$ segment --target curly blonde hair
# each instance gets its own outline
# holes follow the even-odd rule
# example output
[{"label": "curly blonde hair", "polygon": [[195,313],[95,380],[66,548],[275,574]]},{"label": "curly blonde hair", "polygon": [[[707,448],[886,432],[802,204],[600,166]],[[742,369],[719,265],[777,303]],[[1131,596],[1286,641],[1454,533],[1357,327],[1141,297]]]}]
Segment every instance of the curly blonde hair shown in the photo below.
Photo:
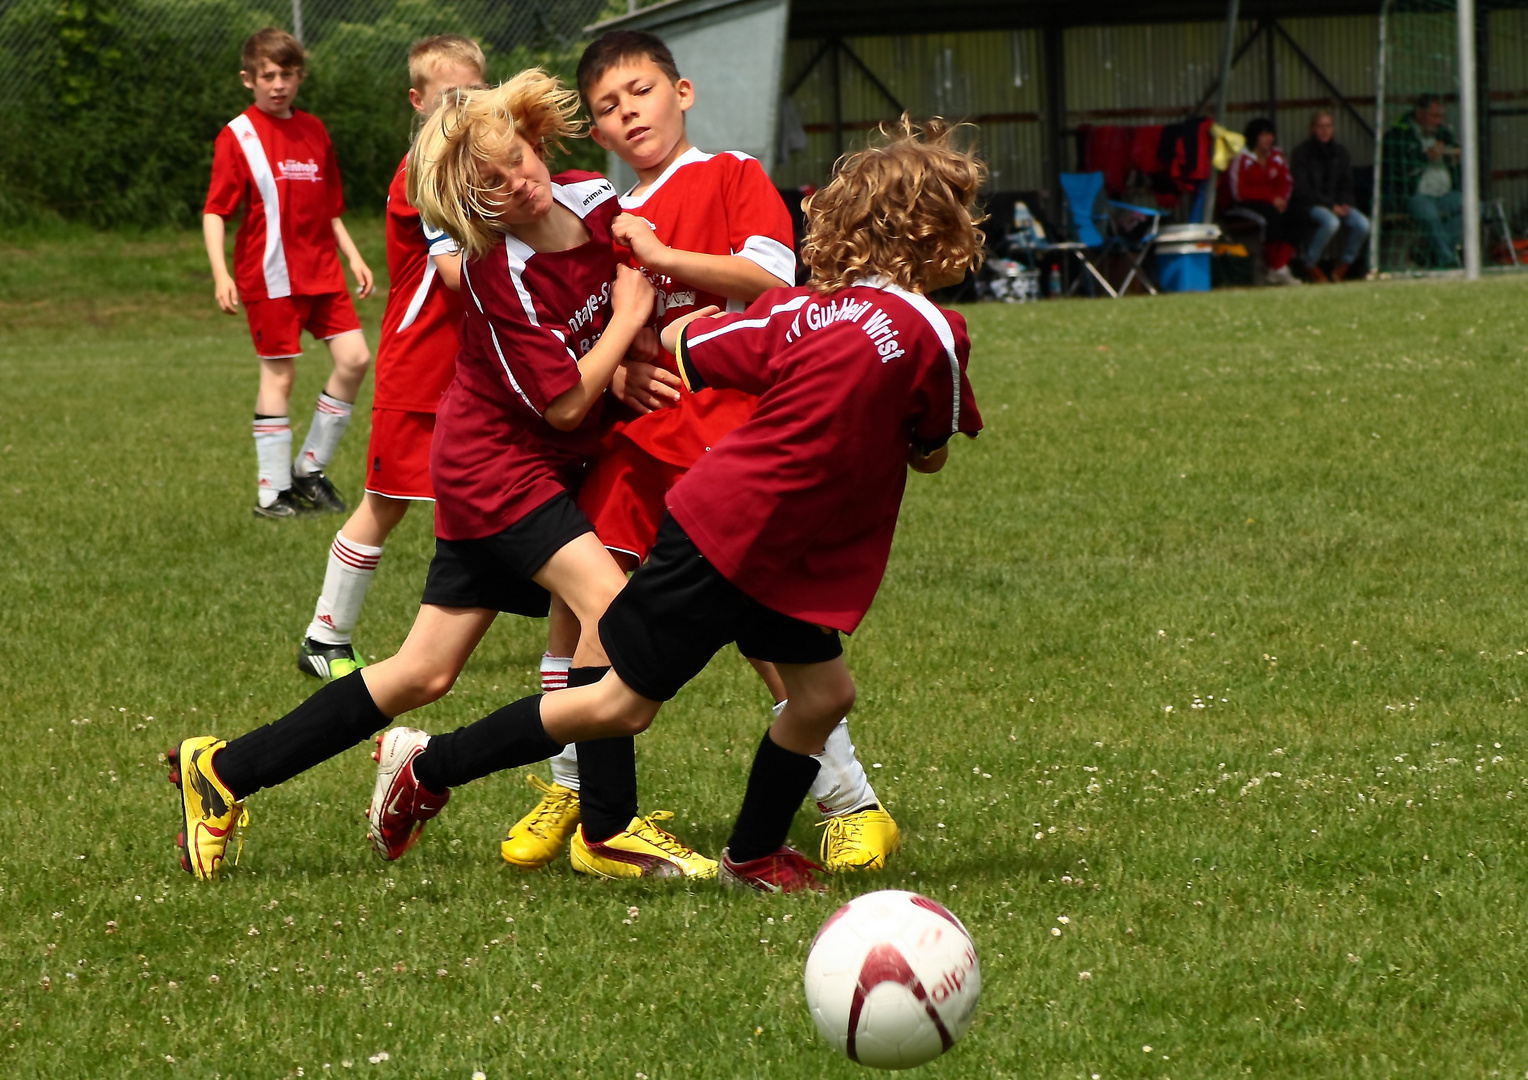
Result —
[{"label": "curly blonde hair", "polygon": [[578,108],[578,95],[544,70],[532,67],[493,89],[449,93],[417,133],[409,155],[407,187],[409,201],[418,209],[424,222],[449,234],[471,258],[488,252],[508,228],[486,198],[493,186],[484,182],[484,167],[490,162],[504,160],[515,135],[519,135],[542,157],[550,144],[560,147],[563,139],[582,135],[582,125],[574,119]]},{"label": "curly blonde hair", "polygon": [[917,291],[981,264],[985,236],[977,226],[985,217],[973,209],[986,173],[985,165],[970,152],[955,145],[954,133],[970,125],[950,125],[938,117],[916,125],[905,112],[894,125],[882,124],[875,143],[838,161],[832,181],[802,204],[809,221],[801,258],[811,272],[811,283],[822,292],[832,292],[865,277],[883,277],[904,288]]}]

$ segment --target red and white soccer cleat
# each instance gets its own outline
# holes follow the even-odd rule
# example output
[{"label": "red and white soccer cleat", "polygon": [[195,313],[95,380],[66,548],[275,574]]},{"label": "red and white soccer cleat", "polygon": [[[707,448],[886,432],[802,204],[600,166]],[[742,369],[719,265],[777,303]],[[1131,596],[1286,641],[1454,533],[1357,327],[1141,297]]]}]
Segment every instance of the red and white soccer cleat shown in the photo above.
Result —
[{"label": "red and white soccer cleat", "polygon": [[367,815],[370,825],[368,839],[379,857],[391,861],[399,858],[409,850],[417,840],[425,822],[436,815],[449,801],[449,791],[438,795],[425,788],[414,776],[413,761],[426,748],[430,737],[424,732],[408,727],[395,727],[377,737],[378,750],[372,755],[380,767]]},{"label": "red and white soccer cleat", "polygon": [[823,892],[827,887],[817,880],[812,871],[822,872],[823,868],[789,846],[783,846],[773,853],[741,863],[733,862],[728,849],[723,850],[720,861],[719,878],[724,885],[747,888],[765,892],[788,893],[806,891]]}]

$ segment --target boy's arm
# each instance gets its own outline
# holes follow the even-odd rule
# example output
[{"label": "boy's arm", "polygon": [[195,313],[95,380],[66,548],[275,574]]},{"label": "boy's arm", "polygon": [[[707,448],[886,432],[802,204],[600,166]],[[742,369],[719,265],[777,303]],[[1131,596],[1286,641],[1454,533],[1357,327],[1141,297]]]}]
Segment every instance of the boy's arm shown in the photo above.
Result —
[{"label": "boy's arm", "polygon": [[229,275],[226,264],[225,239],[225,223],[223,217],[208,212],[203,218],[204,240],[213,275],[215,298],[220,310],[231,315],[236,312],[238,302],[237,289],[233,278]]},{"label": "boy's arm", "polygon": [[790,282],[778,278],[747,257],[736,255],[711,255],[672,248],[660,242],[647,222],[633,214],[623,213],[612,222],[612,234],[618,241],[631,249],[636,259],[647,268],[698,289],[749,304],[769,289],[790,286]]},{"label": "boy's arm", "polygon": [[626,266],[619,266],[611,297],[611,315],[599,340],[578,362],[579,383],[555,398],[547,406],[543,418],[559,431],[571,431],[579,426],[590,409],[603,393],[638,332],[644,328],[651,313],[654,296],[652,288],[641,272]]},{"label": "boy's arm", "polygon": [[461,266],[462,258],[459,251],[453,254],[432,255],[431,260],[440,279],[447,288],[453,291],[460,291],[461,283]]},{"label": "boy's arm", "polygon": [[336,217],[331,220],[339,249],[345,256],[352,272],[358,283],[358,297],[364,299],[373,292],[375,284],[373,274],[361,256],[340,217]]}]

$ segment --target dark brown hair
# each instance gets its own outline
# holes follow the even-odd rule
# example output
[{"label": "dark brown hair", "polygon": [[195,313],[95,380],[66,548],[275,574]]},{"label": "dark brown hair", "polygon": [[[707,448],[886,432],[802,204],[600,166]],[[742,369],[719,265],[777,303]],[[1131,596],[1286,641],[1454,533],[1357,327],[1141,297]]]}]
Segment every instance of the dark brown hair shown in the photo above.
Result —
[{"label": "dark brown hair", "polygon": [[660,38],[650,32],[635,30],[617,30],[607,32],[588,46],[581,56],[576,73],[577,87],[586,107],[590,107],[588,91],[608,71],[625,61],[649,59],[674,83],[681,78],[671,51]]},{"label": "dark brown hair", "polygon": [[262,59],[268,59],[281,68],[305,72],[306,55],[302,46],[292,34],[278,27],[267,27],[252,34],[244,43],[241,54],[241,69],[253,76],[256,72]]}]

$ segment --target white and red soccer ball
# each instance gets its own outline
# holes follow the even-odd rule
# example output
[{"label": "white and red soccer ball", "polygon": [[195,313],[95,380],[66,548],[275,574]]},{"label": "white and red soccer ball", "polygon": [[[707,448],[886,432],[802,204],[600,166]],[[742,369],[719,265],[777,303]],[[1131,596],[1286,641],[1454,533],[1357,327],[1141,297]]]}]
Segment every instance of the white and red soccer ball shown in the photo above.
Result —
[{"label": "white and red soccer ball", "polygon": [[980,970],[974,942],[962,923],[939,903],[912,892],[887,890],[859,896],[827,919],[813,943],[805,968],[805,995],[818,1031],[838,1050],[862,1065],[897,1070],[920,1065],[947,1051],[972,1024],[980,992]]}]

